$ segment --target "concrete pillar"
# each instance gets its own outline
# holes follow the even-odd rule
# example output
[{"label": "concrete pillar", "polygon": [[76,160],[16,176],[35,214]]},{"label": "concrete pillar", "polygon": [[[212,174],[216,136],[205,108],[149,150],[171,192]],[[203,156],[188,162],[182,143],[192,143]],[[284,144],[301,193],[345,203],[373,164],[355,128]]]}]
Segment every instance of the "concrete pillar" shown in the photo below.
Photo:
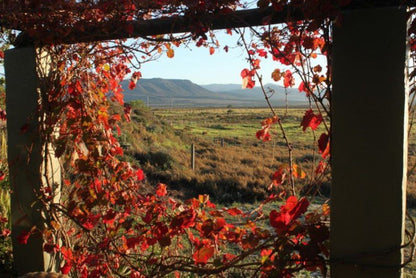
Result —
[{"label": "concrete pillar", "polygon": [[[37,199],[37,193],[41,187],[51,182],[60,183],[60,169],[56,167],[56,160],[53,156],[49,156],[49,160],[44,160],[39,131],[39,119],[38,107],[41,102],[40,97],[37,70],[36,50],[32,47],[9,49],[5,54],[6,96],[8,144],[8,157],[11,187],[12,231],[13,252],[15,267],[19,275],[27,272],[56,270],[53,259],[47,253],[43,252],[43,242],[40,232],[45,227],[46,215],[42,212],[42,208]],[[26,244],[18,244],[17,237],[24,231],[29,231],[32,227],[36,228]]]},{"label": "concrete pillar", "polygon": [[332,130],[332,156],[333,180],[331,202],[331,278],[370,277],[397,278],[402,276],[399,266],[402,261],[402,251],[399,247],[403,243],[405,210],[407,157],[407,86],[405,68],[407,53],[407,19],[406,10],[402,8],[382,8],[345,12],[341,25],[334,29],[333,63]]}]

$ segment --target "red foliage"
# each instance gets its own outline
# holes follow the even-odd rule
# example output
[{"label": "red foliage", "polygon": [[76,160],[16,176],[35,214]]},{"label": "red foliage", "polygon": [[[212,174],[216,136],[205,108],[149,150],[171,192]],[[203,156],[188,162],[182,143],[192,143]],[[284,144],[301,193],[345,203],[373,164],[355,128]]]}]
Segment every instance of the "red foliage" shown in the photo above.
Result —
[{"label": "red foliage", "polygon": [[328,157],[330,154],[330,144],[329,135],[325,133],[323,133],[318,140],[318,147],[319,151],[324,159]]},{"label": "red foliage", "polygon": [[321,114],[315,115],[312,109],[310,109],[306,111],[302,121],[301,124],[302,127],[304,132],[309,126],[312,130],[316,130],[323,120]]},{"label": "red foliage", "polygon": [[[196,46],[208,46],[211,56],[219,46],[209,35],[209,23],[202,21],[206,14],[227,15],[240,5],[239,1],[226,0],[204,1],[132,1],[28,1],[24,6],[18,1],[8,1],[2,7],[2,21],[32,37],[36,45],[50,45],[44,50],[50,52],[56,71],[40,80],[49,79],[42,92],[46,97],[39,113],[45,127],[42,140],[53,143],[56,148],[55,155],[64,162],[69,174],[65,179],[65,196],[59,204],[52,204],[54,188],[40,192],[39,200],[53,220],[42,232],[46,242],[43,250],[62,254],[64,264],[61,269],[62,274],[76,273],[80,277],[124,276],[127,272],[132,277],[148,277],[173,273],[186,268],[189,272],[217,274],[256,253],[260,258],[247,267],[253,269],[258,268],[262,276],[290,277],[300,269],[315,270],[322,267],[322,258],[328,255],[324,243],[327,238],[327,227],[320,221],[327,216],[312,212],[303,218],[310,202],[303,198],[289,197],[279,211],[273,209],[269,215],[269,228],[264,226],[238,208],[217,209],[205,194],[182,203],[169,198],[166,185],[159,183],[153,193],[143,193],[142,186],[145,176],[143,171],[120,159],[123,151],[116,137],[121,134],[120,125],[122,115],[111,115],[110,100],[123,106],[125,120],[130,121],[131,106],[124,103],[121,83],[131,72],[130,63],[137,59],[138,65],[159,55],[175,56],[174,47],[178,47],[189,38],[193,39]],[[350,1],[325,1],[319,5],[306,1],[285,1],[258,1],[258,7],[280,11],[289,4],[302,9],[312,20],[264,29],[259,36],[259,43],[249,43],[249,68],[241,70],[242,88],[254,88],[262,59],[272,57],[276,63],[293,66],[303,65],[305,60],[330,52],[330,42],[319,29],[328,15],[335,15],[339,7]],[[129,45],[122,41],[103,43],[71,45],[55,43],[60,38],[70,39],[73,30],[83,31],[106,22],[132,34],[135,30],[130,20],[146,20],[152,18],[174,17],[185,15],[189,20],[191,35],[186,34],[176,40],[173,36],[156,36],[136,41],[141,54],[133,56]],[[311,68],[312,74],[303,76],[299,91],[322,94],[310,100],[318,102],[330,97],[330,90],[326,90],[330,80],[322,72],[322,66]],[[286,180],[305,177],[305,173],[295,163],[282,164],[272,177],[274,186],[282,185]],[[256,132],[258,140],[269,141],[273,125],[282,123],[275,113],[261,123],[262,129]],[[295,86],[294,73],[298,76],[298,71],[276,69],[271,76],[276,82],[283,78],[283,84],[286,88]],[[315,131],[324,120],[323,115],[307,110],[301,124],[304,131],[309,127]],[[323,158],[329,157],[329,130],[319,138],[318,147]],[[141,77],[141,72],[133,72],[128,87],[133,90]],[[26,244],[31,232],[24,231],[18,238],[19,243]],[[275,202],[283,193],[270,196],[265,202]],[[230,254],[225,251],[230,246],[241,253]],[[322,173],[325,167],[322,161],[316,171]],[[21,132],[30,132],[29,125],[24,125]],[[0,119],[5,119],[5,115],[0,110]],[[51,136],[51,132],[56,130],[56,136]],[[98,29],[103,33],[112,31]],[[263,20],[266,25],[269,17]]]},{"label": "red foliage", "polygon": [[21,232],[19,236],[17,236],[17,239],[18,243],[23,244],[27,244],[29,238],[31,234],[31,232],[29,231],[25,231],[25,230]]},{"label": "red foliage", "polygon": [[280,207],[280,212],[275,211],[277,210],[272,210],[269,215],[270,225],[275,228],[276,232],[279,234],[283,234],[289,232],[289,230],[294,221],[302,214],[305,213],[310,203],[304,198],[303,198],[298,201],[297,197],[291,196],[286,200],[286,204]]}]

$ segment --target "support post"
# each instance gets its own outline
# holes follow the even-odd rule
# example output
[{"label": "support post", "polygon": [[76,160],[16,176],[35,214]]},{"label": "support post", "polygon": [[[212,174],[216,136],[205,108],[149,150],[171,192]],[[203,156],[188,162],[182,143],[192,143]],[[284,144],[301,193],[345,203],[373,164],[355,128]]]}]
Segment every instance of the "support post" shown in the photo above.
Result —
[{"label": "support post", "polygon": [[[37,199],[39,190],[48,183],[60,184],[60,168],[54,155],[50,151],[46,166],[44,158],[44,153],[39,131],[40,117],[38,109],[41,102],[38,82],[36,50],[33,46],[8,50],[5,54],[6,96],[8,144],[8,158],[11,188],[11,205],[12,237],[14,261],[14,266],[19,275],[29,272],[38,271],[56,271],[59,266],[49,254],[43,251],[43,243],[42,232],[46,224],[46,216],[42,211],[42,207]],[[26,245],[18,242],[18,236],[24,231],[33,231]],[[59,196],[59,192],[55,192],[55,196]],[[42,62],[49,62],[48,58]],[[46,63],[44,69],[48,70]]]},{"label": "support post", "polygon": [[407,103],[408,93],[405,70],[407,55],[407,16],[405,8],[380,8],[364,10],[346,11],[340,26],[335,27],[334,34],[333,57],[332,134],[332,154],[333,180],[331,196],[331,278],[368,278],[372,277],[395,278],[403,277],[400,267],[403,257],[403,253],[400,247],[404,239],[404,229],[407,161]]},{"label": "support post", "polygon": [[191,167],[194,172],[195,170],[195,146],[193,143],[191,146]]}]

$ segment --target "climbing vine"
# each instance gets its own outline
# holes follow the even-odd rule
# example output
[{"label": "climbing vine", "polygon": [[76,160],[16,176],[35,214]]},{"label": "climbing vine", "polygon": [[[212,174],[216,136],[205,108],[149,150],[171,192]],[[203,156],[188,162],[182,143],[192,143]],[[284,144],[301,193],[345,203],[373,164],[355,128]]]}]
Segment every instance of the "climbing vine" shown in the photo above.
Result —
[{"label": "climbing vine", "polygon": [[[18,241],[25,245],[35,233],[44,237],[44,251],[61,258],[60,272],[77,277],[163,277],[169,275],[181,276],[193,273],[203,276],[227,277],[235,270],[252,277],[290,277],[302,270],[319,271],[325,276],[327,271],[329,227],[329,208],[327,204],[311,210],[309,201],[295,190],[295,180],[309,176],[312,185],[329,169],[330,141],[331,53],[331,25],[340,20],[339,11],[351,2],[347,0],[274,1],[264,0],[257,1],[258,7],[275,13],[287,9],[288,24],[270,25],[267,16],[261,28],[250,28],[251,41],[246,40],[241,30],[227,30],[239,33],[248,56],[248,68],[241,70],[243,87],[254,88],[256,80],[262,86],[267,103],[273,93],[264,89],[259,71],[262,59],[271,58],[276,62],[276,69],[271,74],[275,82],[282,80],[284,87],[294,87],[296,78],[300,78],[298,90],[307,96],[309,105],[300,124],[304,131],[313,131],[317,152],[321,155],[311,173],[305,173],[291,158],[292,147],[281,123],[281,117],[270,104],[271,114],[261,124],[261,129],[255,134],[259,140],[269,141],[276,126],[284,138],[288,152],[288,163],[282,164],[271,178],[271,195],[253,212],[245,212],[237,208],[217,208],[205,194],[182,202],[171,198],[165,184],[156,184],[153,193],[146,193],[141,189],[146,176],[139,167],[122,160],[123,150],[116,137],[121,134],[120,121],[130,121],[131,107],[123,101],[121,81],[130,77],[129,88],[134,88],[142,76],[140,65],[163,54],[173,59],[175,47],[190,43],[206,48],[212,55],[219,45],[204,19],[206,14],[219,14],[225,16],[245,5],[235,0],[197,1],[137,1],[131,0],[109,1],[63,1],[9,1],[2,3],[0,16],[5,28],[23,31],[17,36],[10,32],[9,39],[17,46],[33,45],[42,50],[38,56],[38,66],[48,62],[49,66],[38,69],[41,98],[36,116],[42,121],[39,127],[46,165],[49,159],[59,159],[62,170],[62,184],[47,183],[38,191],[38,198],[48,216],[47,227],[33,227],[18,236]],[[138,38],[133,41],[117,40],[107,42],[59,44],[59,39],[78,31],[92,30],[101,32],[134,31],[132,21],[184,16],[189,20],[188,33],[176,35],[171,34]],[[301,10],[306,18],[302,21],[291,20],[291,10]],[[327,58],[327,68],[312,61],[320,54]],[[112,101],[124,107],[123,113],[117,114],[111,108]],[[319,125],[324,127],[324,133],[314,134]],[[270,212],[263,210],[266,204],[273,206]],[[118,26],[108,31],[105,26]],[[21,133],[28,132],[24,125]],[[48,168],[43,166],[45,177]]]}]

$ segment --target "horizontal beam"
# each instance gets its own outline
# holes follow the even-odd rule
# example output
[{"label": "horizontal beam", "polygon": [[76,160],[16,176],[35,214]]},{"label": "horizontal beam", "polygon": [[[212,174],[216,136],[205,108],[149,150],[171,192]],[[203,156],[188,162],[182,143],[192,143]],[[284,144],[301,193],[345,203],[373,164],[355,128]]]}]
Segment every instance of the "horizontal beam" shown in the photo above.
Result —
[{"label": "horizontal beam", "polygon": [[[75,28],[69,31],[65,37],[60,36],[49,30],[44,33],[40,31],[34,38],[30,39],[26,36],[22,35],[23,39],[17,40],[16,46],[22,46],[30,44],[34,41],[42,42],[42,38],[46,38],[48,43],[59,43],[68,44],[86,42],[101,41],[142,37],[166,34],[170,34],[192,32],[195,22],[187,16],[177,16],[173,17],[148,20],[117,22],[106,22],[84,27],[82,31]],[[276,24],[306,19],[301,10],[301,9],[286,7],[281,11],[275,11],[270,7],[265,9],[252,9],[235,11],[231,13],[208,14],[203,16],[198,15],[197,20],[212,30],[264,25],[266,22],[270,24]],[[387,7],[404,5],[413,6],[416,4],[416,0],[354,0],[344,9],[360,9],[380,7]]]}]

